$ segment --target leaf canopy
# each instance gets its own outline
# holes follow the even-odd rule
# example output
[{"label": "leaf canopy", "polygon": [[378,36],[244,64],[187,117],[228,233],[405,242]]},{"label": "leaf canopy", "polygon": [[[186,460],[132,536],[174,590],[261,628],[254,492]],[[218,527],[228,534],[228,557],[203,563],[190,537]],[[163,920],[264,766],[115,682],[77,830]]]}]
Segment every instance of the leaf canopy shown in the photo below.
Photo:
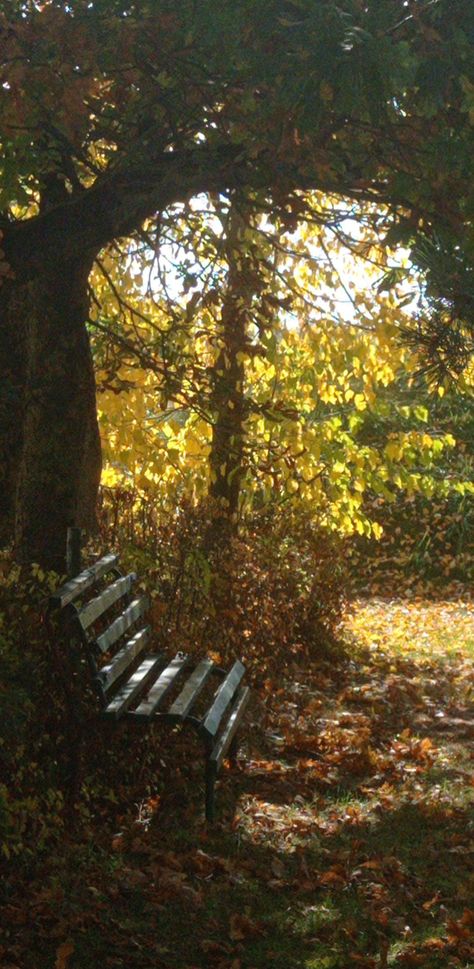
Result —
[{"label": "leaf canopy", "polygon": [[[11,0],[0,15],[2,104],[0,108],[1,177],[0,196],[4,230],[29,228],[15,236],[24,258],[34,258],[49,231],[52,249],[73,253],[79,245],[94,250],[136,230],[165,207],[199,192],[247,187],[262,194],[291,218],[298,219],[297,190],[319,189],[362,204],[368,201],[387,206],[393,222],[389,243],[408,246],[427,272],[436,319],[434,345],[444,346],[440,326],[454,326],[462,343],[472,331],[472,296],[473,237],[472,123],[474,112],[474,9],[469,0],[261,0],[206,0],[176,4],[165,0],[42,2]],[[436,258],[426,257],[430,246],[444,253],[442,272]],[[15,244],[5,249],[14,256]]]}]

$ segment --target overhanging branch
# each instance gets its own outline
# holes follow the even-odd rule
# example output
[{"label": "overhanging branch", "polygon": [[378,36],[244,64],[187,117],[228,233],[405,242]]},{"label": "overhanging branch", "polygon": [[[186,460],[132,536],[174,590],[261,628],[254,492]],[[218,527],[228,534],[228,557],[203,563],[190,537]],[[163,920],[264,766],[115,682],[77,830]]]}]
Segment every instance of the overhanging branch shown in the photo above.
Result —
[{"label": "overhanging branch", "polygon": [[239,187],[259,189],[279,184],[289,189],[314,189],[363,201],[382,201],[385,186],[373,184],[370,188],[341,178],[339,184],[318,176],[318,172],[301,174],[296,163],[287,163],[265,151],[256,158],[249,159],[241,146],[227,144],[214,147],[202,145],[192,149],[162,153],[157,159],[147,158],[105,173],[97,179],[91,188],[44,213],[11,226],[5,234],[5,248],[12,265],[30,266],[32,272],[39,263],[75,260],[79,251],[92,257],[115,239],[130,235],[147,218],[177,202],[182,202],[201,192],[222,191]]}]

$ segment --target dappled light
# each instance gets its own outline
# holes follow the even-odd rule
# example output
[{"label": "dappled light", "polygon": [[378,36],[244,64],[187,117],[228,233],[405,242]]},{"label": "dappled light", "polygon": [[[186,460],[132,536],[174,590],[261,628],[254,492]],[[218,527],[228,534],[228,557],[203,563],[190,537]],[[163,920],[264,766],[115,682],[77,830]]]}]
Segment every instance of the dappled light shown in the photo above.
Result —
[{"label": "dappled light", "polygon": [[[11,882],[8,910],[10,925],[6,952],[28,967],[28,952],[45,945],[54,958],[72,966],[105,960],[111,966],[129,965],[131,935],[136,964],[172,966],[269,966],[333,967],[428,966],[432,969],[468,965],[473,918],[467,860],[471,835],[468,822],[472,771],[472,730],[473,639],[465,617],[473,613],[468,598],[458,603],[366,600],[352,603],[344,624],[345,651],[273,691],[260,694],[236,769],[226,768],[219,786],[222,816],[213,828],[206,827],[193,791],[201,783],[199,766],[183,756],[179,772],[168,773],[166,786],[135,804],[122,786],[116,808],[115,830],[95,831],[94,843],[70,843],[64,858],[37,867],[26,899],[17,892],[15,877]],[[443,649],[448,636],[456,637],[456,648]],[[174,751],[184,744],[182,733],[173,739]],[[432,644],[425,639],[428,618]],[[185,917],[186,933],[179,931]]]}]

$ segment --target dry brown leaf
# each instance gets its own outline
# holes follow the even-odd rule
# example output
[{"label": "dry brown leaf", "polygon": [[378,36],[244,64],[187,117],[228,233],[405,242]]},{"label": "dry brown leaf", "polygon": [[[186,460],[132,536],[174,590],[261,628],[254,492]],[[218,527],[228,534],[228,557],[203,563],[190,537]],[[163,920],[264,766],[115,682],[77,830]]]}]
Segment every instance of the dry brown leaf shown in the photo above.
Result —
[{"label": "dry brown leaf", "polygon": [[67,969],[67,964],[70,958],[74,951],[75,945],[69,940],[60,945],[57,950],[56,953],[55,969]]},{"label": "dry brown leaf", "polygon": [[462,918],[456,921],[448,919],[447,923],[448,937],[456,939],[467,940],[472,939],[472,935],[474,924],[474,910],[465,909]]},{"label": "dry brown leaf", "polygon": [[374,959],[366,956],[362,956],[355,952],[351,952],[350,956],[354,963],[356,965],[362,969],[377,969],[377,965]]},{"label": "dry brown leaf", "polygon": [[200,942],[200,948],[206,955],[213,956],[219,956],[228,955],[232,950],[224,943],[213,940],[205,939]]},{"label": "dry brown leaf", "polygon": [[441,894],[440,892],[437,892],[432,898],[424,903],[423,902],[422,908],[426,911],[428,911],[440,900]]},{"label": "dry brown leaf", "polygon": [[278,879],[285,879],[287,874],[286,869],[282,861],[278,858],[274,858],[271,864],[271,870],[274,876]]},{"label": "dry brown leaf", "polygon": [[309,892],[311,893],[317,890],[319,883],[311,880],[312,879],[303,879],[296,884],[295,888],[298,892],[303,893]]},{"label": "dry brown leaf", "polygon": [[216,870],[216,859],[211,856],[200,849],[198,849],[192,856],[190,859],[191,865],[196,874],[206,877],[210,876]]},{"label": "dry brown leaf", "polygon": [[261,923],[254,921],[244,915],[236,914],[230,915],[230,927],[229,936],[232,941],[241,941],[250,936],[258,934],[262,934],[263,929]]},{"label": "dry brown leaf", "polygon": [[345,884],[347,880],[344,870],[338,866],[331,869],[319,876],[319,883],[323,885],[330,884]]}]

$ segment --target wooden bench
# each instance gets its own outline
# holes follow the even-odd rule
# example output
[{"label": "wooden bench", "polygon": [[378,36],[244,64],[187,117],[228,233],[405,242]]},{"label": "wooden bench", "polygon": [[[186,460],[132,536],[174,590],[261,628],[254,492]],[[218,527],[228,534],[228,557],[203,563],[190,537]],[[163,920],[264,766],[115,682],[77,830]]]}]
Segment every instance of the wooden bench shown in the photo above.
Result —
[{"label": "wooden bench", "polygon": [[235,761],[237,750],[237,733],[249,699],[249,687],[242,685],[245,668],[238,659],[227,673],[208,658],[198,660],[179,651],[172,659],[149,649],[153,633],[146,617],[151,604],[148,597],[135,590],[136,574],[123,575],[118,567],[118,556],[111,552],[59,588],[49,600],[48,619],[56,615],[62,642],[83,652],[91,675],[93,688],[99,700],[102,717],[110,721],[134,721],[148,724],[157,720],[173,725],[192,725],[203,742],[205,758],[205,811],[208,822],[214,819],[214,787],[217,774],[226,756]]}]

